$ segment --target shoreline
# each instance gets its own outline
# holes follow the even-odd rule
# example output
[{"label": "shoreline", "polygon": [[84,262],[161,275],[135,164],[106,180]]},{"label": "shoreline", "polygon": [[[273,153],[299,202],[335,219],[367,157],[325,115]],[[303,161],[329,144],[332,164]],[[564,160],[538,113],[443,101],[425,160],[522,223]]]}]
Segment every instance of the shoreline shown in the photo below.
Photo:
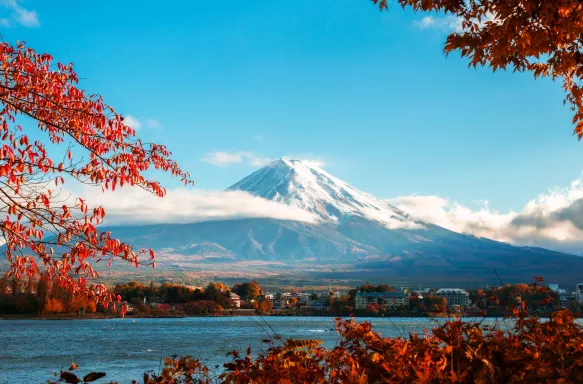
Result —
[{"label": "shoreline", "polygon": [[[125,316],[125,319],[173,319],[190,318],[213,317],[328,317],[332,318],[343,317],[350,317],[350,316],[334,314],[316,314],[312,313],[308,314],[276,313],[266,314],[252,312],[254,313],[234,313],[210,315],[191,315],[185,316],[181,315],[153,316]],[[57,321],[78,320],[103,320],[122,319],[122,317],[95,313],[86,315],[70,314],[46,314],[42,315],[28,314],[0,314],[0,321],[11,320],[53,320]],[[501,318],[505,317],[493,315],[489,316],[449,316],[432,316],[416,314],[411,315],[383,316],[352,316],[355,318],[377,318],[381,319],[386,318],[417,318],[452,319],[456,318],[467,319],[490,318]],[[542,319],[549,319],[549,316],[538,316]],[[582,319],[583,316],[574,316],[578,319]]]}]

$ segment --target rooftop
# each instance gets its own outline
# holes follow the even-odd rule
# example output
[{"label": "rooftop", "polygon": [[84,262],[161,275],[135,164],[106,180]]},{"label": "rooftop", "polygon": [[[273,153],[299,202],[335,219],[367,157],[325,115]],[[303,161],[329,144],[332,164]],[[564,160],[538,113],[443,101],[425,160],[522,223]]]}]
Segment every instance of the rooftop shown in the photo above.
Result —
[{"label": "rooftop", "polygon": [[402,291],[397,291],[399,292],[357,292],[356,295],[358,297],[388,297],[401,297],[406,296],[406,293]]},{"label": "rooftop", "polygon": [[462,289],[458,288],[442,288],[436,291],[437,294],[442,293],[454,293],[468,295],[470,294],[466,291]]}]

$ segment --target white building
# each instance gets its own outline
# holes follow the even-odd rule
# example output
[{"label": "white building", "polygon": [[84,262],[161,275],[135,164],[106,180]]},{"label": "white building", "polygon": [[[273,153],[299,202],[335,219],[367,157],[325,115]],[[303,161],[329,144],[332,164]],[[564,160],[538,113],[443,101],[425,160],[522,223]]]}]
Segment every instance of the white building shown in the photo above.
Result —
[{"label": "white building", "polygon": [[240,296],[235,293],[231,292],[230,291],[229,298],[229,304],[233,307],[240,308],[241,303],[241,299]]},{"label": "white building", "polygon": [[577,283],[575,295],[577,300],[581,303],[583,303],[583,283],[579,283],[578,285]]},{"label": "white building", "polygon": [[288,306],[288,299],[286,295],[284,294],[265,294],[264,296],[265,300],[271,301],[272,305],[273,305],[273,309],[280,309],[287,308]]},{"label": "white building", "polygon": [[567,293],[565,289],[561,289],[558,284],[549,284],[548,286],[551,291],[555,292],[559,295],[560,303],[563,308],[567,308],[568,306],[568,300]]},{"label": "white building", "polygon": [[456,288],[440,288],[436,293],[437,296],[443,297],[446,299],[446,303],[448,307],[452,307],[459,306],[465,308],[470,307],[470,301],[468,292],[462,289]]},{"label": "white building", "polygon": [[287,308],[289,303],[288,304],[288,300],[283,297],[279,298],[275,298],[272,300],[273,308],[276,309],[280,309]]},{"label": "white building", "polygon": [[383,307],[391,308],[408,307],[409,303],[409,295],[403,291],[396,292],[358,292],[356,295],[356,309],[365,309],[369,305],[374,304],[378,304]]},{"label": "white building", "polygon": [[282,297],[288,300],[292,299],[296,299],[298,303],[300,303],[304,304],[308,302],[310,297],[310,293],[304,293],[294,292],[292,293],[284,293],[283,292]]}]

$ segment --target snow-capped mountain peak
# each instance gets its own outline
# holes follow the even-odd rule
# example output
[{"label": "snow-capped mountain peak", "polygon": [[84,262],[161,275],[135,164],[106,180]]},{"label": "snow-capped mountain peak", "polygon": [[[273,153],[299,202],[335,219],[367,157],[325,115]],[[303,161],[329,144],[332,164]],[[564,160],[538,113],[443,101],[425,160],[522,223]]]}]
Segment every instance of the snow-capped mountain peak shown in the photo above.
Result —
[{"label": "snow-capped mountain peak", "polygon": [[227,190],[241,190],[263,198],[295,206],[319,215],[323,219],[329,221],[338,221],[347,216],[360,216],[380,222],[394,229],[403,227],[412,228],[420,226],[408,218],[405,213],[387,203],[377,199],[370,195],[355,188],[318,167],[308,162],[282,158],[272,162],[233,185]]}]

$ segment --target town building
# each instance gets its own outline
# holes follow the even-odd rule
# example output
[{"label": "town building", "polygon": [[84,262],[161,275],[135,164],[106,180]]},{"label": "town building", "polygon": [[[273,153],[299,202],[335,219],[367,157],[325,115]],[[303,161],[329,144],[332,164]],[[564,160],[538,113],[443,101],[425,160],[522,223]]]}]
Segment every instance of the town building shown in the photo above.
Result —
[{"label": "town building", "polygon": [[470,307],[470,301],[468,292],[462,289],[456,288],[442,288],[436,291],[436,296],[442,297],[446,299],[446,304],[449,308],[458,306],[464,308]]},{"label": "town building", "polygon": [[558,284],[549,284],[549,289],[555,292],[559,295],[560,303],[562,308],[567,308],[569,303],[569,299],[567,295],[567,293],[565,289],[561,289]]},{"label": "town building", "polygon": [[555,292],[557,292],[559,289],[559,285],[557,284],[548,284],[549,289]]},{"label": "town building", "polygon": [[373,304],[378,304],[382,307],[386,307],[388,309],[393,309],[403,307],[408,307],[409,303],[409,295],[403,289],[402,291],[392,292],[360,292],[356,293],[356,309],[365,309],[369,305]]},{"label": "town building", "polygon": [[291,293],[284,293],[282,294],[282,298],[286,299],[288,301],[294,298],[296,302],[301,304],[305,304],[309,301],[310,295],[311,294],[305,293],[293,292]]},{"label": "town building", "polygon": [[320,299],[314,299],[316,300],[309,299],[307,303],[307,307],[311,309],[316,309],[323,310],[325,305],[324,300]]},{"label": "town building", "polygon": [[578,285],[577,283],[575,295],[577,299],[580,303],[583,303],[583,283],[579,283]]},{"label": "town building", "polygon": [[276,296],[275,298],[271,300],[273,305],[273,309],[283,309],[288,307],[288,300],[286,299],[282,296]]},{"label": "town building", "polygon": [[241,308],[240,307],[241,303],[241,299],[239,295],[235,293],[231,292],[230,291],[229,298],[229,303],[231,307]]}]

